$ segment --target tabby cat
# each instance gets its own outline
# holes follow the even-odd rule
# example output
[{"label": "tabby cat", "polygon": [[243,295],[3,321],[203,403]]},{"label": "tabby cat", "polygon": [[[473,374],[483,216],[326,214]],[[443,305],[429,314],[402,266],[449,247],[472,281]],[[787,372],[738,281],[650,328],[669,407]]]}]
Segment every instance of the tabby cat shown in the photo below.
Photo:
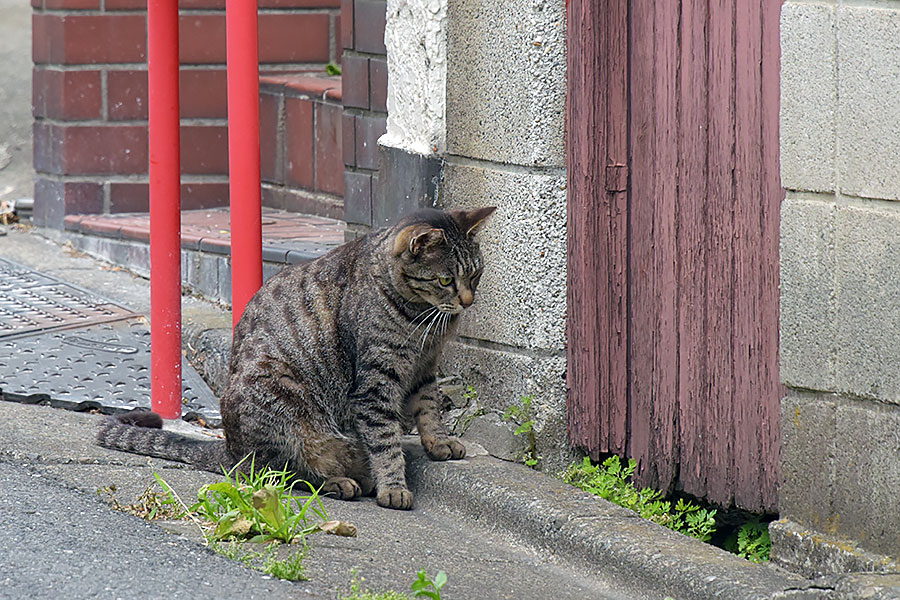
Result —
[{"label": "tabby cat", "polygon": [[480,224],[495,210],[492,206],[473,210],[447,212],[431,209],[412,214],[393,227],[381,229],[338,247],[317,260],[284,269],[264,284],[247,306],[234,332],[228,385],[220,400],[225,441],[194,440],[161,429],[162,420],[154,413],[133,413],[105,419],[98,434],[98,443],[106,447],[185,462],[213,471],[231,467],[252,453],[256,461],[280,468],[286,464],[302,478],[324,486],[323,491],[347,500],[374,492],[379,506],[410,510],[414,499],[406,484],[400,437],[414,422],[427,455],[434,460],[460,459],[466,454],[463,444],[447,435],[438,411],[444,397],[434,377],[443,342],[454,333],[460,313],[472,304],[483,269],[482,256],[474,235]]}]

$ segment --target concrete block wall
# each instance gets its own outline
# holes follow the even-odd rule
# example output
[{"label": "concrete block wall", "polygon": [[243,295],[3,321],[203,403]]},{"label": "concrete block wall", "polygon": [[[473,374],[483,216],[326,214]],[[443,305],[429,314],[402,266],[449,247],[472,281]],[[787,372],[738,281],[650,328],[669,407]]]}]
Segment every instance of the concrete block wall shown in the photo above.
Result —
[{"label": "concrete block wall", "polygon": [[498,209],[481,232],[487,269],[478,290],[478,300],[461,323],[460,335],[445,357],[444,368],[479,390],[479,400],[500,412],[526,395],[533,396],[537,448],[543,467],[553,472],[569,460],[565,410],[566,218],[566,191],[564,110],[566,85],[565,2],[560,1],[447,0],[446,148],[441,204],[448,208],[496,205]]},{"label": "concrete block wall", "polygon": [[[34,164],[36,172],[34,221],[40,225],[61,228],[66,214],[144,211],[148,208],[147,143],[146,0],[33,0],[33,61]],[[227,204],[227,156],[224,0],[182,0],[180,22],[183,202],[185,209]],[[340,0],[261,0],[259,22],[261,71],[266,72],[322,71],[327,63],[340,61]]]},{"label": "concrete block wall", "polygon": [[[782,413],[782,482],[780,508],[784,522],[773,529],[776,559],[810,574],[866,567],[889,568],[890,560],[871,559],[868,553],[896,559],[900,556],[900,511],[900,433],[900,173],[896,164],[900,151],[900,4],[893,2],[786,2],[782,8],[781,175],[787,194],[782,209],[781,244],[781,379],[788,387]],[[801,529],[816,533],[805,546],[786,532]]]}]

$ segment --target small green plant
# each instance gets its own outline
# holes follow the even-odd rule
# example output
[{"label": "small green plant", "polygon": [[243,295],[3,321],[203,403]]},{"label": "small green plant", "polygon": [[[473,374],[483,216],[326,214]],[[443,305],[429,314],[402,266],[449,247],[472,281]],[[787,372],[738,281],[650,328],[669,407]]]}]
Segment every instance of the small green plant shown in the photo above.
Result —
[{"label": "small green plant", "polygon": [[443,571],[439,571],[432,580],[428,575],[424,569],[417,572],[417,579],[412,583],[411,588],[414,593],[414,598],[428,598],[432,600],[441,600],[440,590],[447,583],[447,574]]},{"label": "small green plant", "polygon": [[527,438],[528,446],[522,458],[523,462],[529,467],[536,468],[539,462],[541,457],[537,455],[536,440],[534,430],[534,425],[535,421],[532,408],[533,396],[521,396],[517,404],[514,404],[507,408],[501,415],[504,421],[512,421],[517,426],[513,433],[517,436],[523,435]]},{"label": "small green plant", "polygon": [[725,549],[753,562],[759,563],[768,561],[771,549],[771,542],[768,530],[768,525],[757,518],[743,524],[726,540],[724,545]]},{"label": "small green plant", "polygon": [[340,595],[338,600],[410,600],[408,596],[398,592],[392,591],[374,592],[370,590],[364,590],[360,587],[365,580],[365,578],[358,575],[356,569],[351,569],[350,595]]},{"label": "small green plant", "polygon": [[635,459],[630,459],[627,466],[623,466],[618,456],[607,458],[601,465],[594,465],[587,456],[581,463],[576,462],[571,465],[561,474],[561,478],[566,482],[637,513],[642,517],[669,528],[704,541],[709,541],[715,531],[715,518],[716,510],[702,509],[697,505],[680,498],[674,506],[671,502],[664,500],[661,493],[650,488],[637,489],[631,480],[637,465]]},{"label": "small green plant", "polygon": [[342,74],[342,70],[340,66],[334,63],[328,63],[325,68],[325,70],[328,75],[335,76]]},{"label": "small green plant", "polygon": [[235,537],[247,539],[252,542],[266,542],[275,540],[287,543],[302,540],[305,536],[320,530],[319,524],[311,522],[314,515],[321,521],[327,521],[328,517],[319,497],[318,490],[306,481],[301,483],[309,488],[309,496],[294,496],[293,492],[296,481],[292,481],[293,475],[286,469],[277,470],[266,467],[257,470],[252,460],[248,472],[239,471],[240,464],[225,474],[225,480],[202,487],[198,493],[198,501],[189,508],[189,512],[195,513],[214,526],[208,537],[217,540]]},{"label": "small green plant", "polygon": [[306,580],[303,564],[307,550],[305,546],[298,550],[292,552],[287,558],[281,559],[277,557],[277,543],[270,543],[261,551],[248,550],[245,544],[231,539],[228,543],[214,541],[209,547],[217,553],[228,558],[242,563],[246,566],[263,572],[277,578],[292,581]]}]

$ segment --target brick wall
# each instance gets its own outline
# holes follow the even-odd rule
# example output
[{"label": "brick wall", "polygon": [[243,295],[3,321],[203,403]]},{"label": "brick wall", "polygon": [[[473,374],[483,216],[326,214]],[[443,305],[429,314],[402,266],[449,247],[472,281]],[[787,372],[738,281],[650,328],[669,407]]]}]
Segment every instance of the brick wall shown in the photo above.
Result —
[{"label": "brick wall", "polygon": [[344,166],[342,158],[341,121],[341,77],[318,77],[298,75],[271,75],[261,77],[261,102],[260,107],[262,199],[264,205],[291,211],[343,219]]},{"label": "brick wall", "polygon": [[342,143],[344,166],[344,207],[349,237],[373,226],[373,198],[377,197],[379,160],[377,140],[386,131],[387,68],[384,38],[386,4],[385,0],[341,0],[341,41],[344,53],[342,67],[343,98]]},{"label": "brick wall", "polygon": [[[35,195],[35,223],[61,229],[65,214],[144,211],[148,210],[147,145],[146,0],[33,0],[33,80]],[[180,29],[182,137],[182,207],[188,209],[227,204],[227,153],[224,0],[181,0]],[[328,62],[340,62],[340,0],[260,0],[260,70],[265,73],[321,71]]]}]

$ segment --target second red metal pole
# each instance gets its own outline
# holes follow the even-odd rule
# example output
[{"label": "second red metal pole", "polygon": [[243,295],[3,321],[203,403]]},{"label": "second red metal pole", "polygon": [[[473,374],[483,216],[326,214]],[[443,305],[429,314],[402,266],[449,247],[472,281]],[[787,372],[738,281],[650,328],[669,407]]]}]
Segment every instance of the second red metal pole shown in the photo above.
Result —
[{"label": "second red metal pole", "polygon": [[261,198],[260,185],[259,94],[257,7],[256,0],[226,0],[227,86],[228,102],[229,154],[233,326],[237,325],[246,305],[262,284]]}]

